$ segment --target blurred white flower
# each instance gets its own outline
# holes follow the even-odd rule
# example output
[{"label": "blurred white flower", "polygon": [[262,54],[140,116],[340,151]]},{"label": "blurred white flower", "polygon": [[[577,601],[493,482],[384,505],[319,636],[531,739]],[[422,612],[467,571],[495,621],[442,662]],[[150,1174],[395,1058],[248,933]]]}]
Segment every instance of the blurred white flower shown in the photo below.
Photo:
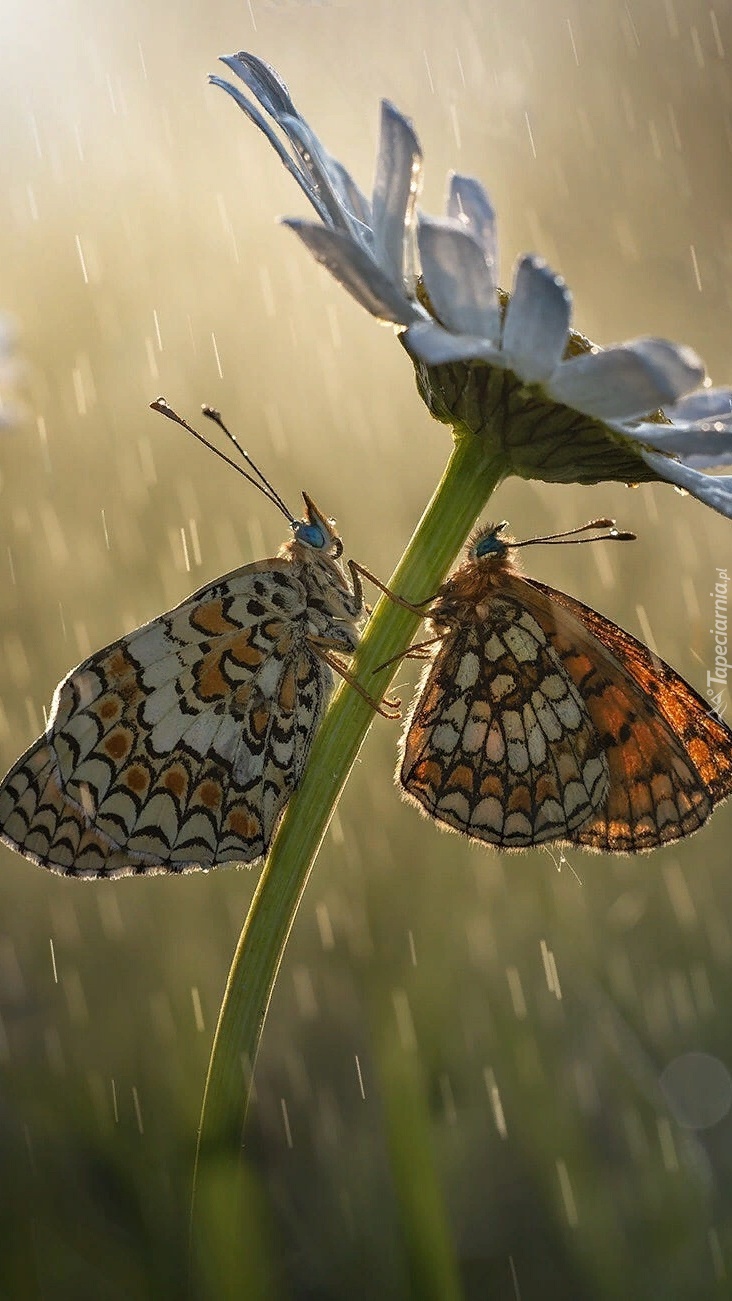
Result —
[{"label": "blurred white flower", "polygon": [[732,478],[700,474],[698,466],[732,466],[732,389],[701,389],[705,366],[690,348],[657,338],[641,338],[600,350],[570,330],[571,295],[563,280],[535,255],[523,255],[516,264],[510,296],[498,289],[496,216],[484,188],[474,177],[450,176],[446,215],[442,220],[416,213],[422,173],[422,151],[411,123],[388,101],[382,103],[380,142],[372,200],[368,200],[342,164],[330,156],[295,107],[284,83],[264,61],[243,52],[221,60],[246,84],[260,108],[231,83],[215,76],[210,80],[227,92],[266,136],[315,209],[320,220],[285,219],[321,264],[374,316],[401,328],[402,342],[414,360],[423,397],[438,418],[493,439],[506,460],[506,472],[555,481],[667,480],[732,518]]},{"label": "blurred white flower", "polygon": [[18,378],[19,368],[15,355],[16,330],[9,317],[0,315],[0,432],[12,427],[20,421],[20,409],[13,395],[14,386]]}]

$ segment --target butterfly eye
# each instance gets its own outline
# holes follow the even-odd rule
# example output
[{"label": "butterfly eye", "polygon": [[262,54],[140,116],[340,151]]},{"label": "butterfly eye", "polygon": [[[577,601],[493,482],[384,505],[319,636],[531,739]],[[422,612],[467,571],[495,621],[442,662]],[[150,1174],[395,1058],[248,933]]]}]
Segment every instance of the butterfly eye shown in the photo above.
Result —
[{"label": "butterfly eye", "polygon": [[298,521],[295,526],[293,531],[297,540],[317,549],[321,549],[325,546],[326,540],[324,533],[319,526]]},{"label": "butterfly eye", "polygon": [[506,545],[497,535],[497,531],[493,530],[488,534],[477,541],[475,548],[475,556],[478,558],[488,555],[495,554],[505,554],[506,550]]}]

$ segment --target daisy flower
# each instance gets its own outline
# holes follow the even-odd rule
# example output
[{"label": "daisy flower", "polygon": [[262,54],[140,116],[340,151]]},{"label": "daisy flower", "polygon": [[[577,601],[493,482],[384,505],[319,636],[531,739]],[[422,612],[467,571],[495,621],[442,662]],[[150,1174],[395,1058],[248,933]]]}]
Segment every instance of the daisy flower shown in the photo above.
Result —
[{"label": "daisy flower", "polygon": [[419,389],[432,414],[460,431],[483,436],[503,458],[506,473],[554,482],[647,481],[666,480],[732,519],[732,477],[703,474],[701,468],[732,466],[732,389],[703,387],[705,367],[693,349],[658,338],[640,338],[601,349],[571,329],[571,291],[541,258],[529,253],[517,259],[510,294],[499,288],[496,216],[488,195],[476,178],[451,174],[444,218],[422,215],[417,207],[422,175],[422,150],[411,122],[386,100],[382,102],[380,136],[372,198],[366,196],[344,166],[330,155],[295,107],[285,84],[271,67],[250,53],[242,52],[221,59],[254,98],[226,79],[211,77],[262,131],[315,210],[318,221],[284,218],[317,260],[375,317],[396,327],[415,366]]}]

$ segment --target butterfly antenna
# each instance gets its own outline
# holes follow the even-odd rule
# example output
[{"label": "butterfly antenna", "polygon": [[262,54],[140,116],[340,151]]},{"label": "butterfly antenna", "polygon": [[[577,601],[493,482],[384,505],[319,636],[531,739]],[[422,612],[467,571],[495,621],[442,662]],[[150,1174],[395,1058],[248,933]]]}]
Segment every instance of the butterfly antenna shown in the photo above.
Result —
[{"label": "butterfly antenna", "polygon": [[[578,544],[603,540],[626,541],[636,540],[637,535],[629,531],[621,531],[616,528],[614,519],[602,518],[587,523],[574,529],[565,531],[552,535],[541,536],[517,542],[507,543],[511,549],[542,543],[557,544]],[[591,538],[575,536],[583,533],[607,528],[609,532]]]},{"label": "butterfly antenna", "polygon": [[227,426],[218,410],[208,405],[203,405],[201,409],[204,416],[216,424],[233,445],[245,461],[256,474],[273,499],[287,515],[292,523],[293,518],[282,499],[276,490]]},{"label": "butterfly antenna", "polygon": [[[246,460],[257,472],[260,479],[256,479],[202,435],[172,408],[164,398],[160,397],[150,404],[151,409],[164,416],[185,429],[207,448],[241,475],[271,501],[285,516],[291,525],[295,523],[295,519],[280,497],[245,453]],[[207,415],[211,408],[203,408]]]}]

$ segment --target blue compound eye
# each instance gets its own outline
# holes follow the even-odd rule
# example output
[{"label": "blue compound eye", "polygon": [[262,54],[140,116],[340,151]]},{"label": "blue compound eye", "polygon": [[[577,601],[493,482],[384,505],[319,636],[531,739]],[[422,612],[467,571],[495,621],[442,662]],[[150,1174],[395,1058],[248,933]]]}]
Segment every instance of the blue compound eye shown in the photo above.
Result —
[{"label": "blue compound eye", "polygon": [[496,532],[492,531],[477,542],[475,549],[475,555],[479,558],[491,554],[502,554],[506,552],[507,548],[505,543],[498,537]]},{"label": "blue compound eye", "polygon": [[316,525],[307,524],[303,522],[298,522],[294,531],[297,540],[303,542],[312,547],[318,549],[322,549],[325,545],[326,539],[321,529]]}]

